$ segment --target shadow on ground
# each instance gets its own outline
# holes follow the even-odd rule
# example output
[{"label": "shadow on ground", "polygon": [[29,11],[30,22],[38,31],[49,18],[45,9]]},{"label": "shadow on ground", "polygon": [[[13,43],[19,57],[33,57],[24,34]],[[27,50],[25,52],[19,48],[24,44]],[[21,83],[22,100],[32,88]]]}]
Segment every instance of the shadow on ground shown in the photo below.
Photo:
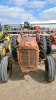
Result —
[{"label": "shadow on ground", "polygon": [[[45,84],[49,83],[48,82],[46,78],[46,74],[44,70],[40,69],[39,69],[35,72],[22,73],[19,67],[15,65],[13,65],[12,70],[12,75],[10,79],[10,80],[14,81],[25,80],[25,77],[23,76],[29,75],[30,77],[31,78],[37,82]],[[0,84],[4,83],[2,82],[0,78]],[[55,58],[55,60],[56,60],[56,59]]]},{"label": "shadow on ground", "polygon": [[46,74],[44,70],[40,69],[39,69],[35,72],[30,72],[29,74],[32,79],[40,83],[44,83],[44,84],[48,83],[46,79]]},{"label": "shadow on ground", "polygon": [[[15,81],[20,80],[24,80],[26,78],[23,76],[28,75],[34,80],[41,83],[45,83],[43,84],[47,83],[45,72],[44,70],[40,69],[39,69],[35,72],[22,73],[19,67],[18,66],[14,66],[13,69],[12,74],[12,78],[11,76],[10,80]],[[16,68],[15,69],[15,67],[16,67]]]}]

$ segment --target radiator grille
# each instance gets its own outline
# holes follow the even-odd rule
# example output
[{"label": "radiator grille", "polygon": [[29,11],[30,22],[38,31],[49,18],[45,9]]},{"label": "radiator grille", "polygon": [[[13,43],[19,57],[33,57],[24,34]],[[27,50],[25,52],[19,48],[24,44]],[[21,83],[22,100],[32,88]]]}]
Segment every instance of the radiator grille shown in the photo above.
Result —
[{"label": "radiator grille", "polygon": [[22,61],[22,65],[25,67],[31,67],[35,66],[36,62],[35,63],[36,58],[35,60],[36,56],[36,51],[34,49],[26,50],[28,49],[24,49],[21,51],[22,55],[21,57]]}]

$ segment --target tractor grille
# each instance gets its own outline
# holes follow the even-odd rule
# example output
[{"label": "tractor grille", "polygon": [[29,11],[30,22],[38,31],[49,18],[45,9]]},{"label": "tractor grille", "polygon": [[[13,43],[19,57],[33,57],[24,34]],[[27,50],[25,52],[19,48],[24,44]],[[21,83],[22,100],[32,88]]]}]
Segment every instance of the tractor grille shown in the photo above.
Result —
[{"label": "tractor grille", "polygon": [[23,49],[22,52],[22,56],[21,57],[22,61],[22,65],[25,67],[32,67],[36,65],[36,58],[35,60],[36,56],[36,51],[34,49],[26,50],[28,49]]}]

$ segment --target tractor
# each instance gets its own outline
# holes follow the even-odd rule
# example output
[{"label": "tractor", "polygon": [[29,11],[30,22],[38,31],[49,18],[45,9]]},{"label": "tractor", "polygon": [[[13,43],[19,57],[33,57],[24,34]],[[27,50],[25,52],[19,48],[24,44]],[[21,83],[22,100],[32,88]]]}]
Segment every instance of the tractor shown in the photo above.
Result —
[{"label": "tractor", "polygon": [[8,31],[10,27],[9,25],[5,24],[4,27],[4,32]]},{"label": "tractor", "polygon": [[34,30],[40,30],[40,26],[34,26]]},{"label": "tractor", "polygon": [[6,31],[5,33],[2,29],[2,25],[0,23],[0,61],[2,57],[6,55],[6,53],[10,51],[11,50],[10,43],[10,36],[9,36]]},{"label": "tractor", "polygon": [[[12,64],[17,64],[20,68],[23,74],[23,72],[30,72],[37,71],[37,70],[39,63],[39,62],[44,61],[45,67],[46,77],[48,82],[50,82],[54,81],[55,77],[55,64],[54,60],[52,56],[46,54],[50,54],[51,50],[49,50],[49,46],[48,42],[46,42],[46,36],[45,36],[41,34],[39,34],[37,30],[31,30],[27,29],[29,30],[20,30],[20,32],[19,32],[20,34],[13,34],[13,36],[11,40],[11,52],[10,54],[6,54],[6,56],[5,56],[1,59],[0,68],[0,73],[1,79],[3,82],[7,82],[10,77],[12,73]],[[48,39],[49,39],[48,37],[47,41]]]},{"label": "tractor", "polygon": [[50,37],[52,45],[56,45],[56,33],[54,33],[50,35]]}]

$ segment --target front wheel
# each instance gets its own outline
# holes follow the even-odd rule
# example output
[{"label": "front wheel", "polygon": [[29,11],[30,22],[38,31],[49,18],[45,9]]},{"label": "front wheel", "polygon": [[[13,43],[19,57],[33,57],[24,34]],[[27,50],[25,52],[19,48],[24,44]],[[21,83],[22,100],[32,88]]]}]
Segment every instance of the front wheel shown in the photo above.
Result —
[{"label": "front wheel", "polygon": [[54,81],[55,77],[55,63],[53,57],[49,56],[47,56],[45,61],[45,65],[46,77],[49,82]]},{"label": "front wheel", "polygon": [[1,63],[1,78],[3,82],[7,82],[12,73],[12,64],[10,64],[9,60],[10,62],[10,57],[6,56],[2,58]]}]

